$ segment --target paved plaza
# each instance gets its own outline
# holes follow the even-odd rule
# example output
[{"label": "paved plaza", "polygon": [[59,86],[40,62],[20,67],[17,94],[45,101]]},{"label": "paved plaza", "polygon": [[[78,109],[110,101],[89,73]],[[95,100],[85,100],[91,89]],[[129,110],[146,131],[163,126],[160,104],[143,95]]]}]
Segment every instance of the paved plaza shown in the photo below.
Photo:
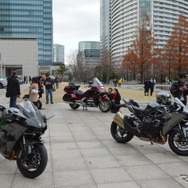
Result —
[{"label": "paved plaza", "polygon": [[[114,114],[109,113],[103,113],[97,108],[88,108],[87,112],[80,108],[76,110],[72,110],[69,105],[62,102],[53,104],[43,105],[42,113],[52,113],[56,116],[49,121],[47,131],[43,137],[48,153],[49,161],[46,169],[42,175],[34,179],[30,179],[23,177],[17,169],[15,161],[9,161],[0,156],[0,188],[88,188],[173,188],[177,188],[188,187],[188,157],[178,156],[171,151],[167,143],[164,145],[152,144],[142,141],[135,137],[128,144],[119,144],[113,139],[110,133],[110,125],[113,119]],[[0,100],[2,104],[7,105],[5,97],[1,95]],[[126,109],[122,109],[123,113],[127,113]]]}]

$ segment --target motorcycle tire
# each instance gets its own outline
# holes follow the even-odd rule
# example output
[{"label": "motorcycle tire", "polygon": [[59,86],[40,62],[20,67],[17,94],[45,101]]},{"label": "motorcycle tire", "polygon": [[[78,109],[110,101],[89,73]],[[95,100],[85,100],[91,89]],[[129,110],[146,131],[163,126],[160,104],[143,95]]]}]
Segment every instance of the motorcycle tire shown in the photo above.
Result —
[{"label": "motorcycle tire", "polygon": [[182,142],[184,141],[180,142],[178,141],[180,134],[181,133],[176,131],[172,131],[169,133],[168,142],[169,146],[173,152],[174,152],[179,155],[186,156],[188,156],[188,143],[186,142]]},{"label": "motorcycle tire", "polygon": [[28,178],[33,178],[37,177],[42,174],[46,167],[48,159],[47,151],[44,145],[42,144],[36,144],[32,146],[32,153],[26,156],[22,154],[20,158],[17,158],[17,166],[19,170],[23,175],[24,176]]},{"label": "motorcycle tire", "polygon": [[80,105],[76,104],[69,104],[69,106],[73,109],[75,109],[79,108]]},{"label": "motorcycle tire", "polygon": [[125,143],[130,141],[134,136],[133,134],[129,132],[125,129],[124,129],[119,126],[113,121],[111,124],[111,128],[110,131],[111,129],[111,134],[114,139],[119,143]]},{"label": "motorcycle tire", "polygon": [[42,108],[42,104],[41,101],[38,100],[37,103],[37,108],[40,109]]},{"label": "motorcycle tire", "polygon": [[111,101],[109,100],[105,100],[107,101],[100,102],[99,105],[99,109],[103,112],[108,112],[111,108]]}]

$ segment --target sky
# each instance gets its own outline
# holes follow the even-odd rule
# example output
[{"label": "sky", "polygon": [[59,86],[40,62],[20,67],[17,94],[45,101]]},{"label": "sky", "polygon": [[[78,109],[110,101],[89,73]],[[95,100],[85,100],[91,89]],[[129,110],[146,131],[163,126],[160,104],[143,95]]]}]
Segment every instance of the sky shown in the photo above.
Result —
[{"label": "sky", "polygon": [[71,54],[71,52],[72,52],[78,49],[78,43],[81,41],[100,41],[100,0],[53,0],[53,33],[54,31],[53,42],[55,44],[60,44],[65,46],[65,58]]}]

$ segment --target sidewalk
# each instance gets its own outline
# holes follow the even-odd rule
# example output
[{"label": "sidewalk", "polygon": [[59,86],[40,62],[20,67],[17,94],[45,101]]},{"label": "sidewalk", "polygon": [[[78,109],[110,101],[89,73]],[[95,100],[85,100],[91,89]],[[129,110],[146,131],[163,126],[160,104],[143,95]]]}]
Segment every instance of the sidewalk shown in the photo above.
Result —
[{"label": "sidewalk", "polygon": [[[128,144],[119,144],[113,139],[110,133],[110,127],[114,114],[108,113],[103,113],[97,108],[88,108],[87,112],[80,108],[76,110],[72,110],[69,105],[62,102],[53,104],[43,105],[42,113],[52,112],[56,116],[49,121],[48,128],[44,136],[43,136],[48,153],[49,161],[46,169],[42,175],[35,179],[30,179],[23,177],[17,169],[15,161],[9,161],[0,156],[0,180],[2,188],[77,188],[168,188],[184,188],[188,187],[188,182],[186,181],[188,174],[188,157],[178,156],[171,151],[167,143],[164,145],[152,144],[142,141],[135,137]],[[123,113],[127,113],[126,109],[122,109]]]}]

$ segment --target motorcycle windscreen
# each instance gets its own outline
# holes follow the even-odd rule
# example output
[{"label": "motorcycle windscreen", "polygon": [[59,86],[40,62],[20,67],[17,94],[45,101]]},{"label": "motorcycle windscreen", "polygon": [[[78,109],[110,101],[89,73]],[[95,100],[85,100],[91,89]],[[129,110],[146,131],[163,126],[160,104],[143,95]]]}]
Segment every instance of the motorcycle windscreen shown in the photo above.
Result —
[{"label": "motorcycle windscreen", "polygon": [[46,126],[44,122],[43,123],[42,115],[41,113],[35,105],[29,101],[22,101],[24,102],[20,103],[17,105],[20,110],[27,118],[27,120],[29,124],[30,125],[34,127],[41,127],[41,128]]},{"label": "motorcycle windscreen", "polygon": [[93,85],[103,87],[105,86],[97,79],[99,78],[93,78]]}]

